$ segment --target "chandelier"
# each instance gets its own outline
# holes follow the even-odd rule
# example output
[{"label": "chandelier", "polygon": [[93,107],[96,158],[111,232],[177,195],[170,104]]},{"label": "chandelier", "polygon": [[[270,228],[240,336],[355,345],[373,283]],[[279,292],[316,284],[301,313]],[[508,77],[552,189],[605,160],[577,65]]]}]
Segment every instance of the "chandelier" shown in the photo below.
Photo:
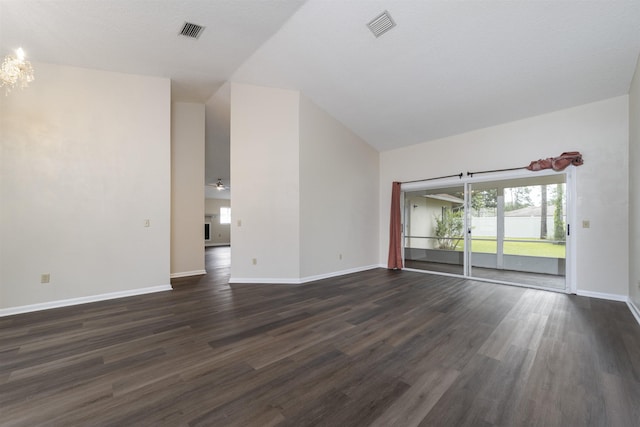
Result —
[{"label": "chandelier", "polygon": [[25,59],[24,49],[20,48],[16,50],[15,54],[8,54],[3,60],[0,69],[0,87],[5,87],[5,94],[7,94],[15,87],[25,88],[28,84],[34,80],[34,76],[33,69],[29,61]]}]

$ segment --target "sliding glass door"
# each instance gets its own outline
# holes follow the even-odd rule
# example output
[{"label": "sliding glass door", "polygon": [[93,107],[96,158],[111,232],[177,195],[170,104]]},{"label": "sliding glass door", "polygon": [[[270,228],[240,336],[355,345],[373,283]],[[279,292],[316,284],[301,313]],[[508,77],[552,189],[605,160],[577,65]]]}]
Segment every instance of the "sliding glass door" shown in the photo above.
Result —
[{"label": "sliding glass door", "polygon": [[565,290],[566,256],[566,186],[564,174],[469,184],[471,208],[468,217],[471,246],[468,275],[472,277]]},{"label": "sliding glass door", "polygon": [[427,189],[405,193],[405,243],[404,247],[405,255],[405,266],[408,268],[464,275],[464,185],[455,187]]},{"label": "sliding glass door", "polygon": [[406,268],[464,276],[477,279],[562,290],[566,289],[567,194],[566,174],[531,175],[530,177],[484,181],[468,181],[455,186],[429,188],[404,192],[404,248]]}]

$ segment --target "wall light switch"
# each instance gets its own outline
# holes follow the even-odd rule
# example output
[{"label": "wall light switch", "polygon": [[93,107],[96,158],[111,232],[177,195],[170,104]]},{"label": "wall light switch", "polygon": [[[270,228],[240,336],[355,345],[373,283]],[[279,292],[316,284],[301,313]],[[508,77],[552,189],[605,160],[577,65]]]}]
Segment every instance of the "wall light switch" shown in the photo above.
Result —
[{"label": "wall light switch", "polygon": [[583,220],[582,223],[582,227],[585,228],[590,228],[590,221],[588,220]]},{"label": "wall light switch", "polygon": [[150,227],[150,219],[145,219],[144,222],[144,227]]},{"label": "wall light switch", "polygon": [[252,258],[252,263],[253,265],[257,265],[257,258]]},{"label": "wall light switch", "polygon": [[241,227],[242,223],[240,219],[238,219],[237,222],[237,226],[240,227]]},{"label": "wall light switch", "polygon": [[48,273],[44,274],[41,274],[41,283],[50,283],[50,274]]}]

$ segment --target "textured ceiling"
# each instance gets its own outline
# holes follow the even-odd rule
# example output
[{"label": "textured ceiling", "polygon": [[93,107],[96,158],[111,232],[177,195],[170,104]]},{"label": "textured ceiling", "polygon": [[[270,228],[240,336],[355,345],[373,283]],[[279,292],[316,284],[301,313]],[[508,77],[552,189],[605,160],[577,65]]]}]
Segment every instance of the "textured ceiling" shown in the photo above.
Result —
[{"label": "textured ceiling", "polygon": [[[22,45],[32,61],[45,62],[129,73],[168,77],[172,79],[172,95],[174,100],[205,102],[231,75],[241,63],[282,26],[285,21],[300,7],[304,0],[100,0],[0,0],[0,45],[2,56]],[[198,40],[177,36],[186,20],[206,27]]]},{"label": "textured ceiling", "polygon": [[[300,90],[380,151],[422,142],[627,93],[640,49],[640,1],[409,1],[336,1],[310,0],[232,76],[234,81]],[[371,34],[365,24],[386,8],[398,25],[378,39]]]}]

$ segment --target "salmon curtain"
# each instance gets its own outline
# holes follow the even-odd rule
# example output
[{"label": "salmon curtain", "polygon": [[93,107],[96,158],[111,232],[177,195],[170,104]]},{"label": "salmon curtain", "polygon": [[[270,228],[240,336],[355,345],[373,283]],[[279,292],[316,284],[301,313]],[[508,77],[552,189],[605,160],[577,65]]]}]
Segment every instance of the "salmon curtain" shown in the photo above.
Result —
[{"label": "salmon curtain", "polygon": [[525,168],[532,171],[539,171],[545,169],[552,169],[555,171],[561,171],[570,165],[578,166],[583,165],[583,159],[580,152],[563,152],[560,156],[551,158],[541,159],[532,162]]},{"label": "salmon curtain", "polygon": [[403,264],[401,246],[402,235],[401,234],[401,210],[400,206],[401,184],[400,182],[393,182],[392,187],[392,195],[390,217],[389,255],[388,256],[388,269],[403,269]]}]

